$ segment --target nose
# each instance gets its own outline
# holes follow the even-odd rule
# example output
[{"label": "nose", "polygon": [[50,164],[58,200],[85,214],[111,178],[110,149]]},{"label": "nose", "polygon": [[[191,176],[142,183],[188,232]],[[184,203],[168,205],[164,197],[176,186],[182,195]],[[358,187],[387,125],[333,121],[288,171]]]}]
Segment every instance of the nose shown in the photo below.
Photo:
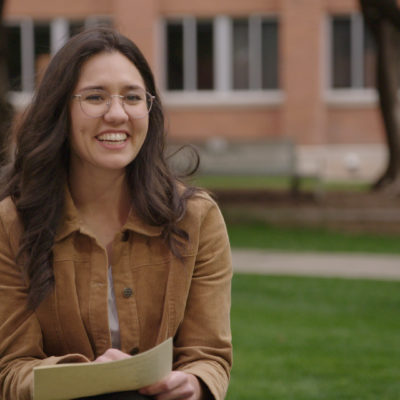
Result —
[{"label": "nose", "polygon": [[116,95],[117,96],[111,96],[110,103],[109,107],[107,111],[104,115],[104,119],[108,122],[118,122],[116,123],[128,121],[129,117],[125,110],[123,105],[122,98]]}]

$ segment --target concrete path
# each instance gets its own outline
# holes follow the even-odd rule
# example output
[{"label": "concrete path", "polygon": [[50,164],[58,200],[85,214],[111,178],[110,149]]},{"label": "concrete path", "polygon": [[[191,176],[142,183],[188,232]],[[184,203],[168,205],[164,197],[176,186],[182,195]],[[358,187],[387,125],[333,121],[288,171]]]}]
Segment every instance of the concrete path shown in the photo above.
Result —
[{"label": "concrete path", "polygon": [[333,277],[361,278],[394,280],[400,280],[400,255],[349,254],[337,253],[297,253],[256,250],[245,250],[233,249],[232,252],[234,272],[245,273],[273,274],[278,275],[299,275]]}]

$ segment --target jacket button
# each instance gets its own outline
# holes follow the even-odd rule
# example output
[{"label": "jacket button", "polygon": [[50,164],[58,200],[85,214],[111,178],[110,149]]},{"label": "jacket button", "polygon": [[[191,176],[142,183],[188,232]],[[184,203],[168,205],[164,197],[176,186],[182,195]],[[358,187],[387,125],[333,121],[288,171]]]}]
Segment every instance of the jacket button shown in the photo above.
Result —
[{"label": "jacket button", "polygon": [[129,239],[129,231],[127,230],[125,230],[122,235],[122,240],[123,242],[127,242]]},{"label": "jacket button", "polygon": [[138,347],[134,347],[130,352],[130,356],[131,354],[132,356],[137,354],[139,353],[139,349]]},{"label": "jacket button", "polygon": [[124,298],[128,298],[132,296],[133,292],[132,288],[127,287],[123,289],[123,296]]}]

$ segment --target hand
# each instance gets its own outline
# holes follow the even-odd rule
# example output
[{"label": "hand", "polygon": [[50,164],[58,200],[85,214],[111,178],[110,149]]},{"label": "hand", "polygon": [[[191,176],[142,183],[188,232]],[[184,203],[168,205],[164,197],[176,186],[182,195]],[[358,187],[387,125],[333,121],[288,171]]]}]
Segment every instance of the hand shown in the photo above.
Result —
[{"label": "hand", "polygon": [[201,400],[203,394],[200,382],[194,375],[179,371],[172,371],[166,378],[159,382],[143,388],[139,390],[140,394],[151,396],[156,400]]},{"label": "hand", "polygon": [[130,355],[123,352],[117,349],[110,348],[102,355],[98,357],[93,361],[96,362],[103,362],[112,361],[129,358],[131,357]]}]

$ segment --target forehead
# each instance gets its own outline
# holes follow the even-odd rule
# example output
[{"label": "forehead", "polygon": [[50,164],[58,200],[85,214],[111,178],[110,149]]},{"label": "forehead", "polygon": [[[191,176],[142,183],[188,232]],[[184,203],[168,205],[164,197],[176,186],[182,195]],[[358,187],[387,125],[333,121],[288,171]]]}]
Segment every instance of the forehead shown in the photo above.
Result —
[{"label": "forehead", "polygon": [[127,86],[139,86],[145,88],[145,83],[139,71],[133,63],[125,56],[117,51],[111,52],[102,52],[91,57],[86,61],[82,65],[76,87],[79,90],[84,89],[86,87],[102,87],[111,90]]}]

